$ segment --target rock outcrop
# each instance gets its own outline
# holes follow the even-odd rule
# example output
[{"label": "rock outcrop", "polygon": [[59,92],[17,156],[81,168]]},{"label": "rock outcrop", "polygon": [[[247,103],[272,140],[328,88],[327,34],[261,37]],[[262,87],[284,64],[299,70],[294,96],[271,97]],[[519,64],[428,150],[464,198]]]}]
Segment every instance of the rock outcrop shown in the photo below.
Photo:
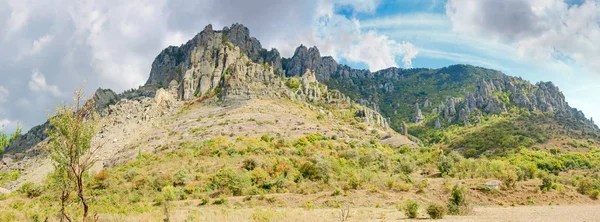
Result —
[{"label": "rock outcrop", "polygon": [[415,105],[415,114],[413,118],[414,123],[419,123],[423,122],[423,121],[425,118],[421,111],[419,107],[419,105],[417,102]]},{"label": "rock outcrop", "polygon": [[434,125],[434,129],[438,130],[442,128],[442,126],[440,118],[436,118]]},{"label": "rock outcrop", "polygon": [[111,90],[109,89],[104,89],[100,88],[98,89],[97,89],[93,96],[95,102],[96,110],[102,110],[111,105],[115,104],[119,99],[118,95]]},{"label": "rock outcrop", "polygon": [[294,54],[292,58],[285,60],[284,64],[285,71],[287,76],[298,76],[303,74],[305,69],[310,69],[315,71],[318,80],[323,81],[330,78],[330,75],[336,72],[338,67],[337,63],[331,56],[321,57],[319,50],[315,47],[308,48],[302,44],[301,46],[297,47]]}]

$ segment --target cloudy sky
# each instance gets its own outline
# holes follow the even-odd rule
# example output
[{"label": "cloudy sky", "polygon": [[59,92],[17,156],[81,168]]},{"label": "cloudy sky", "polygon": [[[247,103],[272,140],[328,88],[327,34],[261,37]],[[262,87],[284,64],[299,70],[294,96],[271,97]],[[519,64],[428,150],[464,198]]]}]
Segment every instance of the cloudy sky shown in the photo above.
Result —
[{"label": "cloudy sky", "polygon": [[406,68],[415,67],[437,68],[457,63],[470,64],[497,69],[514,76],[520,76],[533,82],[552,81],[561,88],[571,105],[583,110],[587,115],[600,120],[600,84],[600,0],[335,0],[126,0],[0,0],[0,124],[12,131],[18,122],[27,129],[44,121],[55,105],[61,101],[70,101],[73,90],[86,81],[85,89],[89,94],[99,87],[112,89],[118,92],[139,86],[147,79],[153,59],[166,46],[183,44],[210,23],[217,29],[239,21],[251,29],[251,34],[259,39],[265,48],[278,48],[283,56],[289,57],[299,44],[316,45],[323,55],[330,55],[340,62],[358,68],[367,68],[373,71],[393,66]]}]

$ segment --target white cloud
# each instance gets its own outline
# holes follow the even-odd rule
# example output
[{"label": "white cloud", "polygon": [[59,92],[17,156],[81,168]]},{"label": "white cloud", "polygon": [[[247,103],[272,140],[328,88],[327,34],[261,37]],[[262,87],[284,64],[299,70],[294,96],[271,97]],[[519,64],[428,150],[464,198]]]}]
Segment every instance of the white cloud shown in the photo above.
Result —
[{"label": "white cloud", "polygon": [[17,62],[18,61],[22,59],[26,56],[32,56],[38,54],[46,47],[51,43],[53,39],[52,35],[47,34],[33,41],[30,48],[25,50],[22,50],[20,54],[16,57]]},{"label": "white cloud", "polygon": [[354,62],[363,62],[367,64],[370,70],[375,71],[390,67],[396,67],[395,56],[397,53],[397,49],[392,48],[397,46],[396,42],[387,38],[385,35],[378,35],[373,31],[368,31],[367,33],[356,35],[355,43],[350,45],[346,50],[340,49],[342,57]]},{"label": "white cloud", "polygon": [[465,0],[448,0],[446,7],[446,13],[452,22],[454,31],[461,33],[499,40],[515,46],[518,50],[518,54],[522,57],[535,59],[541,63],[546,62],[554,62],[558,60],[570,61],[576,65],[585,67],[591,72],[600,74],[600,45],[598,41],[600,37],[600,27],[598,21],[600,17],[600,3],[590,0],[586,0],[581,4],[569,5],[561,0],[517,0],[495,1],[480,1],[476,2]]},{"label": "white cloud", "polygon": [[7,119],[0,119],[0,126],[1,126],[3,127],[8,125],[12,123],[13,122]]},{"label": "white cloud", "polygon": [[9,7],[11,10],[9,18],[6,22],[7,28],[6,33],[9,34],[20,31],[27,23],[31,14],[30,7],[28,7],[28,1],[24,0],[8,0],[7,2]]},{"label": "white cloud", "polygon": [[52,41],[53,37],[53,36],[47,34],[41,37],[33,42],[32,47],[29,53],[30,55],[34,55],[38,53],[43,49]]},{"label": "white cloud", "polygon": [[405,68],[412,68],[412,60],[416,57],[419,52],[414,46],[414,45],[408,42],[403,42],[402,45],[405,51],[404,56],[402,60]]},{"label": "white cloud", "polygon": [[[342,4],[337,1],[320,1],[314,21],[316,21],[311,34],[300,37],[301,42],[310,45],[316,45],[319,49],[322,55],[329,55],[338,61],[342,58],[352,62],[363,63],[367,65],[371,71],[375,71],[391,67],[397,67],[396,57],[405,56],[404,61],[406,68],[412,64],[411,60],[419,53],[411,43],[399,43],[385,35],[379,33],[374,30],[361,30],[361,22],[354,18],[346,18],[345,16],[334,13],[334,4]],[[355,11],[367,11],[376,9],[377,5],[367,7],[356,2],[344,3],[343,4],[354,7],[360,7]],[[284,44],[279,44],[277,48],[284,48],[284,55],[291,50],[291,46]],[[375,0],[366,5],[378,3]]]},{"label": "white cloud", "polygon": [[4,86],[0,85],[0,104],[3,103],[7,102],[8,100],[9,93],[8,88],[7,90]]},{"label": "white cloud", "polygon": [[28,83],[29,89],[35,92],[46,92],[58,97],[59,95],[60,97],[61,93],[59,89],[56,85],[51,85],[47,84],[46,79],[44,75],[38,71],[34,71]]}]

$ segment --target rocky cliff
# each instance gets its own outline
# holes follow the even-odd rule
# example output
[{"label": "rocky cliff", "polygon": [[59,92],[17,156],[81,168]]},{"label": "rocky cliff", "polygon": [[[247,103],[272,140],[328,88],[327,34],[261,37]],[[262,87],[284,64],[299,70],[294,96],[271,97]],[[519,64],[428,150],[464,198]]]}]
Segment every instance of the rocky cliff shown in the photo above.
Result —
[{"label": "rocky cliff", "polygon": [[[191,40],[181,47],[170,47],[162,51],[154,62],[145,88],[177,88],[177,98],[181,100],[189,100],[207,98],[215,95],[224,100],[231,99],[246,99],[259,96],[283,97],[310,103],[341,103],[352,104],[351,100],[337,90],[330,90],[318,81],[324,78],[324,74],[334,72],[337,65],[331,57],[321,57],[316,48],[307,49],[303,45],[296,50],[297,56],[285,61],[286,65],[284,70],[282,60],[276,49],[268,51],[262,48],[259,41],[250,36],[247,28],[239,24],[233,24],[230,28],[226,27],[221,30],[213,30],[210,24]],[[368,123],[372,123],[384,127],[388,126],[388,120],[375,111],[365,108],[356,115]],[[283,73],[290,73],[289,78],[284,78]],[[301,77],[296,84],[294,76]],[[335,66],[325,65],[334,62]]]}]

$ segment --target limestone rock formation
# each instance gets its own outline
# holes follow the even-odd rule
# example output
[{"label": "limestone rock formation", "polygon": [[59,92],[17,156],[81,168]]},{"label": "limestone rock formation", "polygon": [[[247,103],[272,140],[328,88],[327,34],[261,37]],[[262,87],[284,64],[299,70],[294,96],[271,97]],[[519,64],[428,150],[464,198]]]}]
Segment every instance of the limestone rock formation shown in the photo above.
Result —
[{"label": "limestone rock formation", "polygon": [[442,126],[440,118],[436,118],[434,128],[435,129],[437,130],[442,128]]},{"label": "limestone rock formation", "polygon": [[321,81],[331,78],[329,76],[337,71],[338,65],[336,61],[331,57],[321,57],[319,50],[315,47],[308,48],[302,44],[301,46],[297,47],[293,56],[293,57],[285,61],[285,72],[287,76],[298,76],[304,73],[305,69],[310,69],[315,71],[318,80]]},{"label": "limestone rock formation", "polygon": [[408,136],[408,131],[406,122],[402,122],[401,129],[401,134],[405,136]]},{"label": "limestone rock formation", "polygon": [[414,123],[421,123],[425,118],[421,111],[419,107],[419,105],[417,102],[415,105],[415,114],[413,118]]},{"label": "limestone rock formation", "polygon": [[96,110],[102,110],[106,108],[109,105],[115,104],[119,99],[118,95],[111,90],[109,89],[104,89],[101,88],[97,89],[93,96],[95,102]]}]

